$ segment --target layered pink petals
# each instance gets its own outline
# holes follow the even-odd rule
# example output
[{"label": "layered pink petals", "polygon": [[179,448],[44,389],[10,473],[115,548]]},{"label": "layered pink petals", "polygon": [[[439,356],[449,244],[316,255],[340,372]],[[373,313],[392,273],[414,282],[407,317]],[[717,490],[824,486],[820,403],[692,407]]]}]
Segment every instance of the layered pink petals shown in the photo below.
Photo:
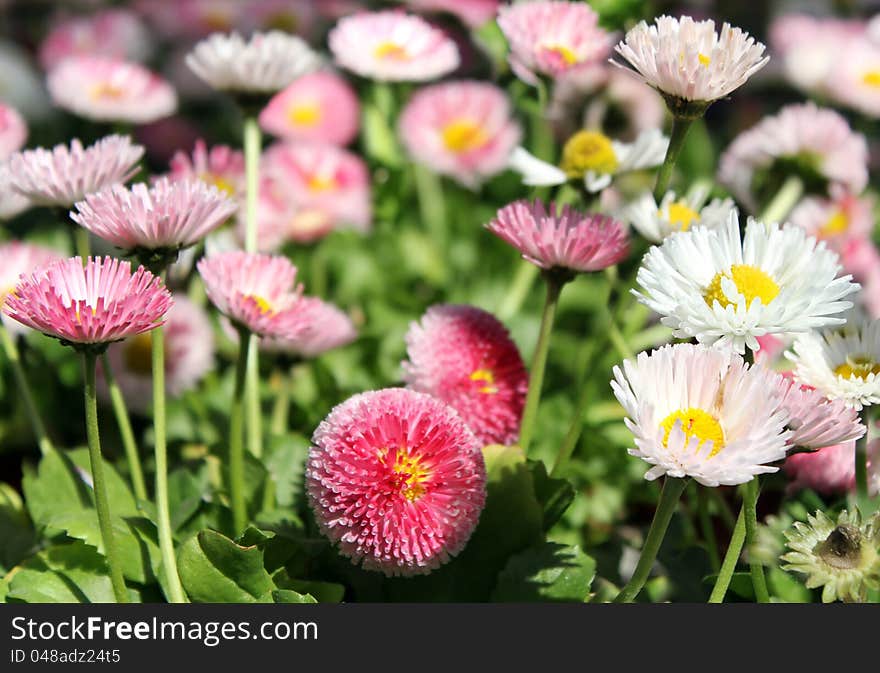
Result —
[{"label": "layered pink petals", "polygon": [[18,151],[24,144],[26,140],[28,132],[27,125],[19,113],[13,108],[0,102],[0,162],[4,161],[13,153]]},{"label": "layered pink petals", "polygon": [[302,297],[296,305],[303,327],[292,339],[263,339],[260,343],[260,348],[269,352],[284,353],[293,357],[314,358],[325,352],[351,343],[358,335],[352,320],[342,310],[331,304],[315,297]]},{"label": "layered pink petals", "polygon": [[[0,244],[0,308],[2,306],[6,297],[17,285],[22,275],[62,259],[61,254],[52,249],[37,245],[16,241]],[[8,329],[17,332],[25,331],[24,326],[0,313],[0,317]]]},{"label": "layered pink petals", "polygon": [[857,411],[846,406],[842,400],[832,400],[827,398],[818,391],[808,386],[802,386],[789,377],[779,375],[778,380],[778,389],[782,396],[780,405],[786,410],[790,417],[788,424],[793,433],[789,441],[792,446],[809,449],[816,449],[857,439],[865,434],[866,428],[861,422]]},{"label": "layered pink petals", "polygon": [[179,151],[175,153],[170,162],[170,178],[176,180],[197,179],[212,185],[225,192],[227,196],[234,197],[244,193],[245,167],[243,153],[224,145],[215,145],[209,149],[203,140],[198,139],[191,155]]},{"label": "layered pink petals", "polygon": [[64,21],[53,28],[40,45],[39,54],[40,62],[44,69],[51,70],[67,58],[76,56],[91,55],[139,61],[147,56],[150,50],[150,39],[147,28],[136,13],[122,9],[108,9],[89,16],[80,16]]}]

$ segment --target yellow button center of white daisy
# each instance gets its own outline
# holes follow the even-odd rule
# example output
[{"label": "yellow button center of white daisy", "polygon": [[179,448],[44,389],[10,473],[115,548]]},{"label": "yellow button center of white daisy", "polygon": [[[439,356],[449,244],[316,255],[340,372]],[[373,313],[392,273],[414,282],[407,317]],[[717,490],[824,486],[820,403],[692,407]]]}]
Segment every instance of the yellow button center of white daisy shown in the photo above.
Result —
[{"label": "yellow button center of white daisy", "polygon": [[563,149],[561,165],[562,170],[570,177],[576,178],[581,177],[588,171],[607,174],[613,173],[619,165],[611,140],[601,132],[583,130],[574,134],[566,143]]},{"label": "yellow button center of white daisy", "polygon": [[668,441],[671,432],[677,421],[681,423],[681,429],[685,436],[687,444],[695,436],[699,441],[697,448],[701,448],[706,441],[712,441],[712,449],[709,456],[717,454],[724,446],[724,431],[716,418],[707,412],[699,408],[689,407],[691,408],[677,410],[668,415],[659,425],[664,429],[663,445],[668,447]]},{"label": "yellow button center of white daisy", "polygon": [[[700,216],[699,212],[691,208],[684,201],[678,201],[670,204],[667,209],[666,218],[673,227],[681,231],[688,231],[693,224],[699,222]],[[664,217],[663,211],[659,211],[659,216]]]},{"label": "yellow button center of white daisy", "polygon": [[845,232],[849,226],[849,219],[846,213],[842,210],[838,209],[832,215],[821,227],[819,232],[821,236],[834,236]]},{"label": "yellow button center of white daisy", "polygon": [[749,265],[740,264],[732,265],[728,273],[717,273],[705,291],[704,299],[711,308],[716,300],[725,308],[732,303],[726,296],[722,289],[722,279],[727,278],[733,281],[738,291],[745,299],[747,308],[756,298],[760,298],[762,305],[767,306],[772,302],[780,292],[780,288],[770,276],[759,268]]},{"label": "yellow button center of white daisy", "polygon": [[711,57],[702,53],[698,53],[698,59],[701,65],[708,68],[711,62]]},{"label": "yellow button center of white daisy", "polygon": [[862,82],[866,85],[871,87],[880,88],[880,69],[873,69],[865,72],[862,76]]},{"label": "yellow button center of white daisy", "polygon": [[495,378],[493,372],[488,369],[476,369],[469,377],[471,381],[479,382],[486,384],[479,388],[479,393],[490,394],[495,394],[499,391],[495,383]]},{"label": "yellow button center of white daisy", "polygon": [[[394,453],[393,463],[391,465],[392,472],[398,477],[395,481],[401,493],[406,499],[412,502],[423,496],[426,490],[424,483],[428,477],[428,471],[422,466],[419,458],[402,449],[397,449]],[[389,449],[379,451],[379,460],[384,465],[388,459]]]},{"label": "yellow button center of white daisy", "polygon": [[150,332],[146,332],[135,336],[123,342],[123,361],[126,369],[140,376],[150,376],[152,369],[152,336]]},{"label": "yellow button center of white daisy", "polygon": [[578,57],[572,49],[564,45],[558,44],[554,44],[552,45],[546,45],[542,47],[543,50],[558,57],[563,62],[568,66],[575,65],[578,61]]},{"label": "yellow button center of white daisy", "polygon": [[872,357],[865,355],[851,355],[846,357],[846,361],[835,368],[834,373],[839,377],[846,379],[858,378],[864,380],[871,374],[880,375],[880,365]]},{"label": "yellow button center of white daisy", "polygon": [[387,60],[402,61],[410,59],[405,46],[399,44],[392,41],[384,41],[377,45],[374,50],[374,56],[380,60]]},{"label": "yellow button center of white daisy", "polygon": [[451,152],[462,153],[475,150],[483,146],[486,142],[488,138],[482,127],[478,124],[468,119],[459,119],[451,122],[444,126],[442,130],[442,138],[444,146]]},{"label": "yellow button center of white daisy", "polygon": [[291,106],[288,112],[288,120],[295,126],[304,127],[312,127],[319,123],[321,119],[321,111],[320,106],[315,103],[301,103]]}]

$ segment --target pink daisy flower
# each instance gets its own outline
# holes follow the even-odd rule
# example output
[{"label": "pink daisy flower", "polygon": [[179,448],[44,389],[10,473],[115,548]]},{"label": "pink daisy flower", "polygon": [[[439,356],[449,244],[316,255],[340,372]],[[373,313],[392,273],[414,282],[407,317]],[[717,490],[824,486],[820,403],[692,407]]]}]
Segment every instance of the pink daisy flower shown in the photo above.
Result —
[{"label": "pink daisy flower", "polygon": [[231,198],[244,194],[245,169],[243,153],[224,145],[215,145],[208,150],[204,140],[198,139],[191,156],[181,151],[176,152],[170,163],[170,178],[174,180],[197,179],[214,186]]},{"label": "pink daisy flower", "polygon": [[475,187],[483,180],[504,170],[508,166],[510,155],[519,143],[521,136],[520,126],[513,120],[509,102],[504,92],[492,84],[474,81],[456,81],[425,87],[414,94],[401,113],[399,124],[401,137],[406,148],[413,158],[437,172],[448,175],[467,186]]},{"label": "pink daisy flower", "polygon": [[40,63],[45,70],[51,70],[65,59],[74,56],[94,55],[142,62],[151,52],[151,41],[147,28],[136,13],[123,9],[107,9],[88,16],[79,16],[67,19],[54,27],[44,39],[39,48]]},{"label": "pink daisy flower", "polygon": [[[855,475],[855,441],[850,441],[821,448],[816,452],[799,453],[789,456],[784,463],[784,471],[792,480],[789,485],[789,490],[812,489],[823,494],[829,494],[853,492],[856,486]],[[874,440],[868,444],[868,478],[869,494],[876,495],[880,490],[880,440]]]},{"label": "pink daisy flower", "polygon": [[834,250],[841,253],[850,241],[870,238],[874,225],[873,211],[874,199],[868,195],[860,197],[834,186],[831,190],[831,198],[809,197],[802,199],[789,215],[788,220],[793,224],[804,228],[808,234],[826,242]]},{"label": "pink daisy flower", "polygon": [[527,2],[501,7],[498,13],[498,23],[510,46],[509,62],[515,74],[528,84],[537,84],[539,75],[556,78],[562,75],[603,61],[610,54],[610,36],[598,26],[598,15],[586,3],[553,1]]},{"label": "pink daisy flower", "polygon": [[12,154],[21,149],[25,143],[28,133],[27,125],[19,113],[13,108],[0,102],[0,162],[4,161]]},{"label": "pink daisy flower", "polygon": [[510,204],[499,210],[495,219],[487,225],[488,229],[520,251],[524,259],[546,270],[561,269],[573,272],[588,272],[600,270],[613,265],[624,259],[628,252],[628,241],[626,233],[621,223],[605,215],[581,213],[568,206],[559,208],[552,202],[548,210],[540,200],[530,202],[522,200]]},{"label": "pink daisy flower", "polygon": [[393,10],[377,12],[363,12],[342,18],[330,32],[328,38],[329,47],[337,63],[345,69],[364,77],[382,81],[407,81],[420,82],[434,80],[455,70],[460,62],[458,49],[455,43],[441,31],[420,17]]},{"label": "pink daisy flower", "polygon": [[0,162],[0,220],[12,219],[29,208],[33,205],[30,200],[14,189],[12,183],[12,174],[9,166],[9,162]]},{"label": "pink daisy flower", "polygon": [[845,242],[839,249],[840,261],[846,272],[851,273],[858,282],[868,284],[872,278],[876,278],[880,267],[880,253],[870,237],[853,238]]},{"label": "pink daisy flower", "polygon": [[296,283],[297,268],[285,257],[230,251],[203,258],[197,263],[197,268],[205,284],[207,296],[219,311],[232,321],[234,325],[262,337],[295,339],[303,328],[303,319],[298,310],[302,289]]},{"label": "pink daisy flower", "polygon": [[272,98],[259,116],[259,122],[263,129],[283,139],[318,142],[343,146],[349,144],[356,136],[359,128],[360,108],[355,92],[346,81],[334,73],[327,71],[320,71],[300,77]]},{"label": "pink daisy flower", "polygon": [[[52,249],[37,245],[16,241],[0,244],[0,308],[4,304],[6,297],[12,292],[19,281],[22,274],[26,274],[63,258],[61,254]],[[14,333],[22,333],[27,329],[20,323],[8,318],[0,312],[0,318],[7,329]]]},{"label": "pink daisy flower", "polygon": [[302,358],[314,358],[326,352],[351,343],[357,336],[357,331],[347,314],[332,304],[313,297],[304,297],[296,304],[304,325],[303,330],[292,339],[261,339],[259,348],[268,352],[281,353]]},{"label": "pink daisy flower", "polygon": [[436,397],[456,409],[483,445],[492,444],[511,444],[516,442],[528,387],[528,376],[521,356],[504,325],[491,314],[475,307],[464,305],[437,305],[429,308],[419,323],[412,322],[406,336],[408,360],[403,363],[404,379],[410,388]]},{"label": "pink daisy flower", "polygon": [[412,9],[422,12],[446,12],[457,17],[470,28],[478,28],[495,18],[501,0],[404,0]]},{"label": "pink daisy flower", "polygon": [[321,531],[348,557],[368,570],[378,570],[389,576],[426,574],[459,553],[465,546],[475,528],[485,501],[486,470],[479,441],[452,408],[435,398],[406,389],[388,389],[358,394],[334,408],[314,433],[306,474],[308,497]]},{"label": "pink daisy flower", "polygon": [[27,326],[71,345],[82,344],[89,345],[106,344],[151,330],[163,324],[165,315],[173,303],[169,292],[158,278],[141,266],[132,274],[130,262],[109,258],[89,258],[85,267],[80,257],[56,261],[25,276],[7,296],[2,308],[6,315]]},{"label": "pink daisy flower", "polygon": [[866,429],[860,420],[858,412],[854,409],[846,406],[842,400],[832,400],[827,398],[814,388],[800,385],[791,376],[779,375],[777,379],[777,388],[781,397],[780,406],[785,409],[789,416],[788,426],[793,433],[789,441],[791,446],[809,449],[815,449],[856,439],[865,434]]},{"label": "pink daisy flower", "polygon": [[49,73],[47,81],[49,92],[56,105],[79,116],[96,121],[144,124],[172,115],[177,107],[177,96],[172,86],[158,75],[135,63],[99,56],[76,56],[64,60]]},{"label": "pink daisy flower", "polygon": [[846,106],[872,118],[880,118],[880,44],[876,44],[866,39],[849,41],[841,45],[835,56],[826,84],[826,93],[833,102]]}]

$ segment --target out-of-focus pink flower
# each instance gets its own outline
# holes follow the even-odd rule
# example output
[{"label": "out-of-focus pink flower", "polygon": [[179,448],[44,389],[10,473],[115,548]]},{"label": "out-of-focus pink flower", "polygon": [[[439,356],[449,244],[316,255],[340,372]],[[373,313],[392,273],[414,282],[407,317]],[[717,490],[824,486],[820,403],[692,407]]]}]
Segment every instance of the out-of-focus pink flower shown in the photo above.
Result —
[{"label": "out-of-focus pink flower", "polygon": [[0,220],[4,220],[13,218],[25,211],[33,205],[29,199],[21,194],[12,187],[12,175],[9,166],[9,162],[0,162]]},{"label": "out-of-focus pink flower", "polygon": [[[1,308],[7,296],[15,287],[19,281],[22,274],[27,274],[36,269],[46,266],[51,263],[62,259],[62,255],[55,250],[41,246],[18,241],[11,241],[0,245],[0,306]],[[14,333],[22,333],[27,329],[22,323],[12,320],[0,311],[0,319],[5,327]]]},{"label": "out-of-focus pink flower", "polygon": [[476,526],[485,501],[486,470],[480,443],[455,411],[436,398],[409,390],[396,388],[358,394],[334,408],[314,433],[306,474],[308,498],[322,532],[338,545],[341,553],[369,570],[378,570],[388,575],[412,575],[428,573],[462,551]]},{"label": "out-of-focus pink flower", "polygon": [[754,359],[756,363],[759,362],[765,366],[772,368],[772,366],[784,352],[788,345],[785,339],[776,334],[768,334],[756,338],[761,349],[754,351]]},{"label": "out-of-focus pink flower", "polygon": [[839,252],[841,261],[845,271],[852,274],[857,281],[861,282],[873,276],[880,267],[880,252],[869,237],[851,239],[842,246]]},{"label": "out-of-focus pink flower", "polygon": [[446,12],[457,17],[464,23],[472,28],[480,27],[495,18],[501,0],[403,0],[414,10],[424,12]]},{"label": "out-of-focus pink flower", "polygon": [[466,186],[476,187],[481,181],[506,169],[511,154],[518,144],[521,136],[520,127],[512,117],[509,101],[502,90],[491,84],[474,81],[456,81],[425,87],[414,94],[401,113],[399,124],[401,137],[406,148],[413,158],[435,171],[452,177]]},{"label": "out-of-focus pink flower", "polygon": [[215,145],[208,150],[204,140],[198,139],[191,155],[178,151],[171,159],[169,177],[173,180],[197,179],[214,186],[230,197],[236,197],[244,195],[245,166],[243,153],[225,145]]},{"label": "out-of-focus pink flower", "polygon": [[74,56],[94,55],[133,61],[142,61],[149,56],[151,49],[151,40],[146,26],[136,13],[125,9],[105,9],[92,15],[69,18],[56,25],[45,38],[39,47],[39,60],[44,69],[51,70],[67,58]]},{"label": "out-of-focus pink flower", "polygon": [[[825,447],[814,452],[793,454],[786,459],[784,467],[785,472],[792,480],[789,485],[789,490],[812,489],[823,494],[832,494],[852,492],[856,488],[855,473],[855,441],[850,441]],[[880,439],[875,439],[867,445],[868,461],[868,478],[869,494],[876,495],[880,490]]]},{"label": "out-of-focus pink flower", "polygon": [[17,111],[13,108],[4,104],[0,103],[0,162],[4,162],[9,156],[23,147],[27,137],[28,131],[26,123]]},{"label": "out-of-focus pink flower", "polygon": [[856,439],[865,434],[866,429],[860,420],[858,412],[839,399],[828,399],[819,391],[809,386],[802,385],[795,381],[792,376],[778,375],[776,381],[777,390],[780,395],[780,405],[789,414],[788,428],[793,431],[788,443],[793,447],[815,449]]},{"label": "out-of-focus pink flower", "polygon": [[134,138],[144,146],[147,156],[157,164],[168,163],[173,156],[183,147],[191,147],[200,136],[201,129],[189,119],[179,115],[175,115],[146,124],[138,126],[133,133]]},{"label": "out-of-focus pink flower", "polygon": [[350,318],[341,310],[334,305],[314,297],[302,297],[297,304],[304,326],[301,332],[292,339],[260,339],[260,349],[268,352],[279,353],[301,358],[315,358],[325,352],[351,343],[357,336],[357,332]]},{"label": "out-of-focus pink flower", "polygon": [[880,263],[877,263],[867,276],[861,280],[863,290],[859,293],[858,297],[871,319],[880,319]]},{"label": "out-of-focus pink flower", "polygon": [[880,117],[880,46],[866,39],[861,39],[842,44],[840,50],[836,52],[833,64],[827,80],[826,91],[832,101],[854,109],[872,118]]},{"label": "out-of-focus pink flower", "polygon": [[806,229],[809,234],[821,240],[825,240],[830,247],[840,253],[852,241],[870,237],[874,224],[873,212],[874,200],[869,194],[860,197],[839,188],[831,188],[831,198],[809,197],[802,199],[787,218],[791,223]]},{"label": "out-of-focus pink flower", "polygon": [[48,74],[47,84],[50,94],[55,104],[79,116],[96,121],[141,124],[148,123],[173,114],[177,107],[177,96],[172,86],[158,75],[135,63],[100,56],[75,56],[64,60]]}]

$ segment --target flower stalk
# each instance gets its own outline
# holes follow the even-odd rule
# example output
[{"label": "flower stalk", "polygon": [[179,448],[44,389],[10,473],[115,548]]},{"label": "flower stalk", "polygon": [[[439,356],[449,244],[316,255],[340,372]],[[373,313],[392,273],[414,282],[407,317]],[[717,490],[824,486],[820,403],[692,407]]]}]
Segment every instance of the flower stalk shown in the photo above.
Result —
[{"label": "flower stalk", "polygon": [[50,440],[36,404],[26,375],[22,366],[19,352],[14,339],[0,319],[0,341],[13,373],[18,391],[21,396],[38,445],[42,454],[46,455],[55,449]]},{"label": "flower stalk", "polygon": [[252,336],[247,330],[239,328],[239,353],[235,373],[235,380],[232,404],[230,415],[230,439],[229,459],[230,481],[230,497],[233,515],[233,523],[236,534],[242,532],[247,524],[247,515],[245,497],[243,429],[243,422],[246,373],[249,361],[249,354]]},{"label": "flower stalk", "polygon": [[128,466],[134,493],[137,499],[147,501],[148,497],[140,457],[127,409],[122,392],[116,380],[107,354],[103,352],[101,357],[104,376],[117,422]]}]

